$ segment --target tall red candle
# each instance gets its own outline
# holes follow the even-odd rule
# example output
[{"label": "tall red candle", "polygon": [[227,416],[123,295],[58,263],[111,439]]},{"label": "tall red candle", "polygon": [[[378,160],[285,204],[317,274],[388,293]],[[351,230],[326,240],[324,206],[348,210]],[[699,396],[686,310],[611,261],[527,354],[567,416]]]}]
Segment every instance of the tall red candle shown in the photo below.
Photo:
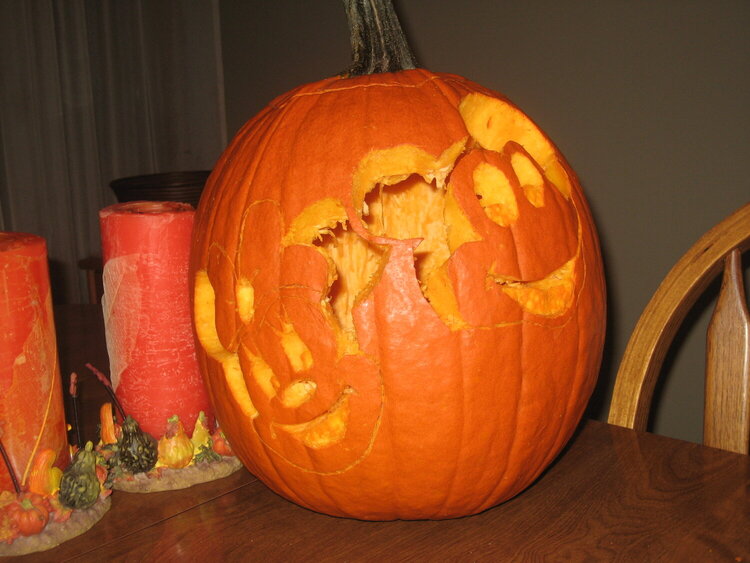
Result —
[{"label": "tall red candle", "polygon": [[190,205],[172,202],[128,202],[107,207],[99,212],[104,265],[103,272],[104,295],[102,300],[112,383],[117,396],[125,411],[139,422],[142,429],[158,438],[164,434],[168,418],[177,413],[189,433],[201,409],[212,420],[212,412],[195,354],[192,326],[188,279],[188,266],[194,211]]},{"label": "tall red candle", "polygon": [[[15,474],[22,485],[26,483],[35,454],[44,449],[51,449],[57,453],[55,465],[64,469],[69,460],[61,378],[59,368],[48,270],[46,241],[41,237],[23,233],[0,232],[0,437],[7,452]],[[0,458],[0,491],[12,490],[13,484],[6,466]]]}]

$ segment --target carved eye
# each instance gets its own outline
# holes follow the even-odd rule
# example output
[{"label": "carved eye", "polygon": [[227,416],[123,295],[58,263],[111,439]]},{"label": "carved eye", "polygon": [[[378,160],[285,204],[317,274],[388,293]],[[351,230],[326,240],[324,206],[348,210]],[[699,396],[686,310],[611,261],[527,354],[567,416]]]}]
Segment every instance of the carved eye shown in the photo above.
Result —
[{"label": "carved eye", "polygon": [[511,225],[518,219],[519,213],[515,195],[509,179],[500,169],[487,163],[481,163],[473,172],[474,189],[482,207],[489,218],[500,226],[506,227]]},{"label": "carved eye", "polygon": [[544,206],[544,179],[534,163],[524,153],[513,153],[511,159],[511,164],[521,187],[527,199],[533,206],[538,208]]}]

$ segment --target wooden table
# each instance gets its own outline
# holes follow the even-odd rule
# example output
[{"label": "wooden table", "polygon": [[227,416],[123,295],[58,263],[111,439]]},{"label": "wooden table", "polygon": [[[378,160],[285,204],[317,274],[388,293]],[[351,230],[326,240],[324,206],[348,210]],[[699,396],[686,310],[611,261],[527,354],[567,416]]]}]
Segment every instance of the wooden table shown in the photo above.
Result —
[{"label": "wooden table", "polygon": [[[475,516],[447,521],[367,522],[329,517],[303,509],[274,494],[244,469],[224,479],[183,490],[143,495],[114,492],[111,511],[88,533],[45,553],[18,559],[54,561],[173,561],[528,561],[750,561],[750,458],[664,437],[624,429],[593,421],[585,421],[561,456],[532,487],[506,503]],[[101,318],[96,306],[82,305],[55,309],[63,374],[75,370],[82,378],[82,403],[96,407],[107,398],[100,386],[86,373],[85,361],[108,369]],[[96,408],[84,409],[84,438],[95,439]]]}]

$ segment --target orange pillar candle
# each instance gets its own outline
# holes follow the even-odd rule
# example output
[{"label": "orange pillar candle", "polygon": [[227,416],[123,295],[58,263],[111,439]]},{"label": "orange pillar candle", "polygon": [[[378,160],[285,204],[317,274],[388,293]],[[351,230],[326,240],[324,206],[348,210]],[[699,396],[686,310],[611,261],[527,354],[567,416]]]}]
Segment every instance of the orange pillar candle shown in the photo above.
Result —
[{"label": "orange pillar candle", "polygon": [[158,438],[164,434],[168,418],[177,413],[189,434],[201,409],[212,420],[212,413],[195,354],[192,326],[188,279],[188,266],[194,210],[189,204],[170,202],[131,202],[112,205],[99,212],[104,265],[103,269],[104,295],[102,301],[112,384],[125,412],[137,420],[143,430]]},{"label": "orange pillar candle", "polygon": [[[31,466],[37,453],[45,449],[51,449],[57,454],[55,465],[63,469],[69,462],[69,455],[62,389],[58,360],[48,269],[46,242],[39,236],[22,233],[0,232],[0,438],[6,450],[15,474],[22,486],[27,482]],[[9,471],[0,458],[0,491],[12,490],[13,486]]]}]

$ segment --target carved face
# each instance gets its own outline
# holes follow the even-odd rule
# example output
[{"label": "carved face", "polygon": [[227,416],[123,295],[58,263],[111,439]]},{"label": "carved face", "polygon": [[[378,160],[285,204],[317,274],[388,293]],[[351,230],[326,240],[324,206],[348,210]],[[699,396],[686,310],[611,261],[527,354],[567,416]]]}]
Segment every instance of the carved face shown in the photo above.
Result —
[{"label": "carved face", "polygon": [[391,75],[327,81],[300,88],[275,101],[241,131],[213,172],[198,212],[193,259],[195,322],[206,379],[220,419],[235,450],[252,471],[282,495],[318,511],[365,518],[415,518],[456,516],[480,511],[524,489],[557,453],[577,423],[593,384],[603,340],[603,282],[595,234],[577,182],[555,147],[523,113],[499,96],[456,76],[409,71]]}]

